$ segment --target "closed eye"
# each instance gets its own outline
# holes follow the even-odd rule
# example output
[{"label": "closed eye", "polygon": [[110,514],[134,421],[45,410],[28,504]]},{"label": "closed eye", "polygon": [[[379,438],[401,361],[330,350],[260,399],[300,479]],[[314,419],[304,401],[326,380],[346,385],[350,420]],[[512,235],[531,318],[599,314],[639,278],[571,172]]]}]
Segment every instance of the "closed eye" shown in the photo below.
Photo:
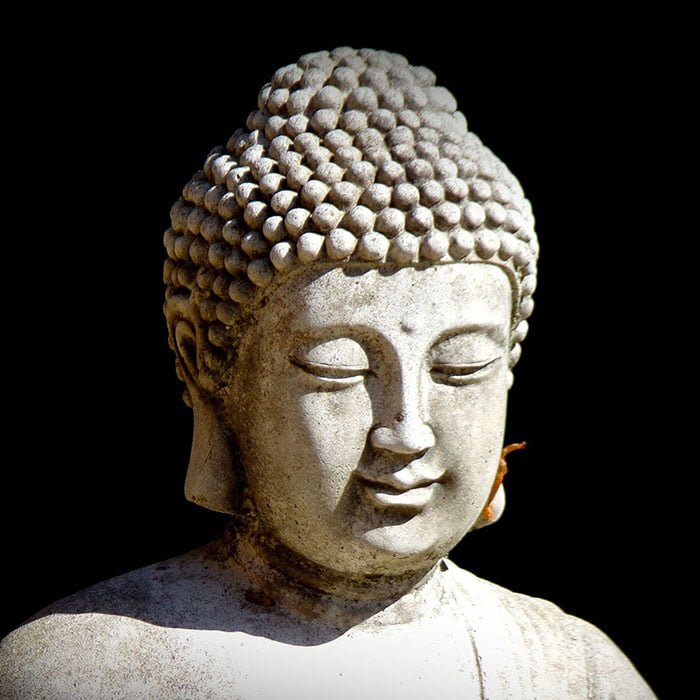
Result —
[{"label": "closed eye", "polygon": [[500,356],[484,362],[464,363],[435,363],[432,367],[430,371],[433,380],[442,383],[454,385],[461,385],[466,384],[478,378],[482,374],[491,366],[499,360]]},{"label": "closed eye", "polygon": [[330,364],[309,361],[300,359],[296,357],[290,357],[291,363],[306,372],[320,379],[338,384],[347,385],[358,383],[362,381],[368,375],[372,373],[368,367],[350,365]]}]

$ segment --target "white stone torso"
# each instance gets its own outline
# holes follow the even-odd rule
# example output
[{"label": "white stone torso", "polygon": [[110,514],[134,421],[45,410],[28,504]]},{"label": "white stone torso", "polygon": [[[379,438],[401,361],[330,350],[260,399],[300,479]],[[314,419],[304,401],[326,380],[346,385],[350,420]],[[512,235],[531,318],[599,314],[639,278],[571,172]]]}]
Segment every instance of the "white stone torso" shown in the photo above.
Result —
[{"label": "white stone torso", "polygon": [[483,581],[446,561],[425,584],[387,609],[345,631],[246,600],[246,585],[224,565],[201,550],[113,579],[53,606],[45,615],[19,629],[3,641],[0,663],[2,698],[224,698],[256,699],[401,698],[647,698],[653,695],[625,657],[599,630],[545,602],[515,594]]}]

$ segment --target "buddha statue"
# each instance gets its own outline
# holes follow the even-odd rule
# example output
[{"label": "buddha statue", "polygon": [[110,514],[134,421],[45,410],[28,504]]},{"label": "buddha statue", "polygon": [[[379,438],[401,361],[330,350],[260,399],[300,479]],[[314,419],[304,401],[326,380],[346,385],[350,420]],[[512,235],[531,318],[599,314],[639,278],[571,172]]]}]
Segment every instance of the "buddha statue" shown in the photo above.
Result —
[{"label": "buddha statue", "polygon": [[344,48],[310,54],[277,71],[259,93],[258,107],[223,147],[214,149],[171,210],[172,225],[165,234],[165,313],[185,400],[194,412],[194,437],[185,487],[186,497],[203,507],[232,515],[222,539],[189,553],[98,584],[44,610],[5,639],[0,654],[3,698],[385,698],[389,692],[405,698],[651,698],[653,693],[623,653],[600,630],[547,602],[515,593],[481,579],[449,561],[449,552],[469,531],[497,521],[504,508],[506,400],[533,308],[538,250],[531,207],[515,177],[469,129],[452,96],[427,68],[410,66],[404,57],[380,51]]}]

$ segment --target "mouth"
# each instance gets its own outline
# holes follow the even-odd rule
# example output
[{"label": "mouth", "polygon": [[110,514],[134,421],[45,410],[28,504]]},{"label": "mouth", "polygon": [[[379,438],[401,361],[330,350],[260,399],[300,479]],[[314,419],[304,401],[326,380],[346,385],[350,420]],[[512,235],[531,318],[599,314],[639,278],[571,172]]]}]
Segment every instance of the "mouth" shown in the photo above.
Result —
[{"label": "mouth", "polygon": [[398,508],[420,510],[426,507],[433,499],[440,485],[439,478],[426,478],[413,475],[408,478],[401,471],[376,479],[371,479],[363,476],[359,479],[362,493],[372,505],[384,508]]}]

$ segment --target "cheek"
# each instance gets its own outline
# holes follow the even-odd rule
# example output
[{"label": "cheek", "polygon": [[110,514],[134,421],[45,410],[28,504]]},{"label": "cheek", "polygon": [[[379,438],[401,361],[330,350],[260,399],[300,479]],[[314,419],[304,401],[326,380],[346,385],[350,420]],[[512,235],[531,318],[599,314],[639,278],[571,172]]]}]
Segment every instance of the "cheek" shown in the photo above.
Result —
[{"label": "cheek", "polygon": [[507,393],[506,377],[504,373],[481,383],[459,387],[436,385],[431,396],[431,421],[436,437],[436,446],[452,475],[455,486],[474,508],[480,509],[490,490],[498,463],[502,446],[505,422]]},{"label": "cheek", "polygon": [[[335,391],[321,391],[294,370],[274,375],[270,372],[263,373],[256,386],[251,388],[257,396],[246,427],[240,437],[245,455],[249,481],[255,495],[264,497],[265,504],[279,501],[280,483],[284,484],[284,504],[277,503],[276,507],[292,508],[302,504],[307,511],[332,512],[336,509],[351,476],[361,459],[371,422],[371,404],[365,387],[361,384]],[[264,503],[258,503],[265,510]]]},{"label": "cheek", "polygon": [[344,486],[350,473],[358,466],[367,442],[367,436],[371,426],[372,408],[368,394],[363,383],[337,391],[316,391],[305,393],[298,393],[298,387],[292,387],[295,402],[299,419],[303,426],[308,445],[318,463],[319,468],[326,474],[326,481]]}]

